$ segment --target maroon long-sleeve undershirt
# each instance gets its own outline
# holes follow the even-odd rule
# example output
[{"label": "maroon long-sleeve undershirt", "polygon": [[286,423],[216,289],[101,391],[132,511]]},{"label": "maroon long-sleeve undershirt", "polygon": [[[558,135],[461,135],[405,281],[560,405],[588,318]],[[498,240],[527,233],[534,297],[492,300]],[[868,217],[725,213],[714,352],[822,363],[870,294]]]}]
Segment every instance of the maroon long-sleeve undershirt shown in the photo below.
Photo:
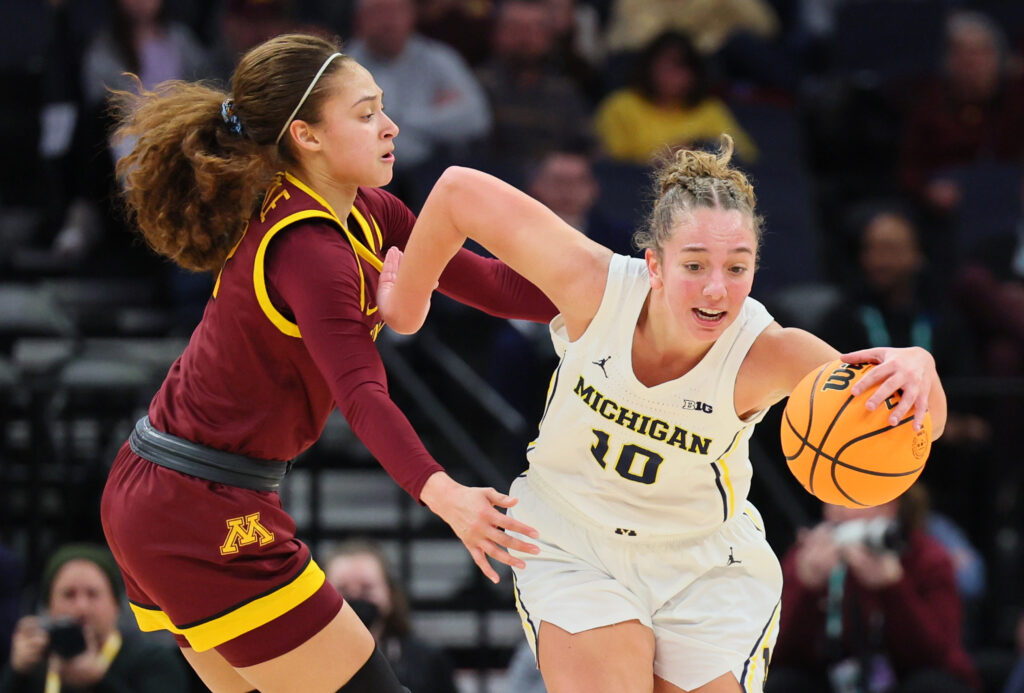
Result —
[{"label": "maroon long-sleeve undershirt", "polygon": [[[428,477],[443,468],[428,453],[406,417],[390,398],[384,366],[368,330],[377,317],[367,318],[360,306],[360,278],[351,246],[337,230],[326,224],[314,222],[291,227],[271,243],[266,264],[268,286],[273,303],[294,317],[309,352],[328,385],[336,403],[352,429],[396,482],[417,500]],[[540,291],[502,263],[463,250],[452,261],[439,282],[441,292],[497,316],[547,321],[557,312]],[[367,277],[366,298],[373,304],[377,278],[375,273]],[[399,241],[403,247],[407,236],[398,238],[388,237],[384,243]]]}]

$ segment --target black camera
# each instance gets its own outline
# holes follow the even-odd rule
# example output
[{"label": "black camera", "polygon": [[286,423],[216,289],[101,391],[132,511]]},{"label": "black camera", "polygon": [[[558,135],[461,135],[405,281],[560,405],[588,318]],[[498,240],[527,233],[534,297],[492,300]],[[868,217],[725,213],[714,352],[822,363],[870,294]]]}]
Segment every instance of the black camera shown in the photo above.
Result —
[{"label": "black camera", "polygon": [[43,627],[49,635],[50,641],[50,651],[65,659],[72,658],[85,651],[87,647],[83,630],[80,624],[68,618],[57,618],[43,621]]}]

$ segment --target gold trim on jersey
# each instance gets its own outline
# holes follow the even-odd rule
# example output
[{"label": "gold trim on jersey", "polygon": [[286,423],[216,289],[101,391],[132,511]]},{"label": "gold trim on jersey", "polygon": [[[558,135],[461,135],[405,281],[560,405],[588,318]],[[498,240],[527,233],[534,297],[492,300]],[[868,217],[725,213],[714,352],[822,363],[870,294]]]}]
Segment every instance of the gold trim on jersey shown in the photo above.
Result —
[{"label": "gold trim on jersey", "polygon": [[[264,263],[266,253],[269,243],[278,232],[295,222],[311,218],[323,218],[337,222],[336,218],[325,212],[317,210],[304,210],[288,216],[274,224],[266,233],[261,240],[255,256],[253,271],[253,282],[257,300],[261,308],[270,321],[283,333],[291,337],[302,338],[298,325],[284,316],[273,304],[270,298],[266,283]],[[361,280],[364,279],[360,268]]]},{"label": "gold trim on jersey", "polygon": [[761,683],[763,684],[770,663],[771,651],[766,645],[771,640],[780,617],[780,603],[777,603],[764,629],[744,667],[744,674],[741,684],[744,691],[754,691],[755,675],[757,671],[759,661],[763,661],[764,670],[761,677]]},{"label": "gold trim on jersey", "polygon": [[[272,238],[284,228],[295,222],[310,218],[323,218],[334,222],[342,231],[354,252],[360,279],[360,310],[367,315],[372,315],[377,309],[376,305],[369,307],[368,286],[360,257],[380,273],[383,263],[376,253],[383,245],[382,235],[376,220],[369,214],[369,220],[353,205],[349,213],[356,221],[369,246],[361,242],[349,229],[326,200],[291,173],[285,172],[284,179],[307,194],[326,210],[305,210],[291,214],[275,223],[262,238],[254,260],[253,277],[254,287],[258,303],[271,322],[283,333],[291,337],[302,338],[298,325],[279,312],[270,299],[266,284],[264,262],[267,249]],[[374,244],[375,234],[378,244]]]},{"label": "gold trim on jersey", "polygon": [[[374,254],[382,249],[382,239],[378,228],[377,235],[380,240],[375,247],[374,239],[366,220],[358,210],[353,206],[351,213],[356,219],[366,240],[366,244],[370,251],[368,256],[363,256],[380,271],[382,264],[381,260]],[[285,172],[285,179],[314,199],[338,219],[338,223],[345,227],[340,217],[325,199],[291,173]]]},{"label": "gold trim on jersey", "polygon": [[520,593],[514,573],[513,576],[513,593],[515,606],[520,617],[525,637],[536,658],[538,654],[537,647],[537,634],[533,627],[533,623],[528,611],[522,603]]},{"label": "gold trim on jersey", "polygon": [[325,582],[325,574],[315,562],[310,560],[303,571],[294,579],[270,593],[255,599],[218,617],[190,626],[177,627],[161,609],[148,608],[129,602],[130,606],[142,631],[166,630],[184,636],[195,651],[200,652],[205,651],[264,625],[294,608],[316,593]]},{"label": "gold trim on jersey", "polygon": [[224,265],[232,258],[244,239],[249,227],[249,222],[247,221],[239,238],[226,256],[221,268],[218,273],[212,293],[213,298],[217,298],[221,282],[221,277],[223,273]]},{"label": "gold trim on jersey", "polygon": [[732,517],[735,510],[735,494],[732,482],[729,467],[726,461],[731,454],[735,451],[743,439],[747,427],[743,427],[735,436],[729,447],[719,458],[712,463],[712,466],[719,465],[721,469],[722,475],[727,491],[726,505],[727,504],[726,520]]}]

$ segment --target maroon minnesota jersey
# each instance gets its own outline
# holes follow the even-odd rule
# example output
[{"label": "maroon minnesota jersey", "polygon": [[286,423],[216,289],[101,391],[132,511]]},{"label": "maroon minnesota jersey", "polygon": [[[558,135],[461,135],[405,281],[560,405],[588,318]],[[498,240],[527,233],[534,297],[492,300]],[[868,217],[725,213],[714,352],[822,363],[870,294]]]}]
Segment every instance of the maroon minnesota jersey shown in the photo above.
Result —
[{"label": "maroon minnesota jersey", "polygon": [[[383,248],[407,240],[413,218],[399,200],[375,189],[360,189],[351,214],[358,227],[349,230],[321,197],[290,174],[282,174],[267,193],[261,209],[250,220],[242,238],[223,267],[200,324],[151,403],[148,414],[157,429],[215,448],[262,459],[289,461],[312,444],[321,433],[334,402],[330,387],[305,345],[298,325],[271,301],[265,268],[270,241],[294,224],[315,222],[332,226],[353,248],[349,267],[338,267],[338,271],[358,274],[361,294],[358,299],[367,334],[374,338],[381,327],[374,300]],[[400,228],[377,220],[408,217]]]},{"label": "maroon minnesota jersey", "polygon": [[[291,460],[320,436],[331,408],[336,404],[357,436],[394,479],[416,499],[427,477],[440,469],[388,393],[383,365],[373,342],[382,327],[375,301],[381,259],[391,245],[404,249],[416,217],[396,197],[375,188],[360,188],[351,211],[342,218],[314,191],[290,174],[280,174],[224,265],[199,326],[150,405],[149,417],[157,429],[213,448],[268,460]],[[462,249],[453,257],[440,279],[440,292],[497,316],[549,321],[557,311],[538,289],[500,262]]]}]

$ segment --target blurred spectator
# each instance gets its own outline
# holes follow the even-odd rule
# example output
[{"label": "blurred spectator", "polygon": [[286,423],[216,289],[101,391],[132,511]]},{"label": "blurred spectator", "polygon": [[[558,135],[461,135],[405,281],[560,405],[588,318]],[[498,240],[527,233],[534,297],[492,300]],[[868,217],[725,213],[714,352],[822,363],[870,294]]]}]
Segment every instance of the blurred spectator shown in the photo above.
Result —
[{"label": "blurred spectator", "polygon": [[615,159],[647,164],[656,156],[667,154],[667,147],[681,147],[698,145],[703,142],[717,142],[723,132],[733,136],[737,155],[749,164],[757,158],[757,149],[750,137],[739,125],[726,105],[709,93],[704,62],[686,35],[674,31],[657,36],[643,51],[636,61],[632,86],[611,93],[600,105],[595,117],[595,127],[607,154]]},{"label": "blurred spectator", "polygon": [[246,51],[271,37],[286,33],[329,33],[325,28],[299,22],[292,16],[290,0],[226,0],[219,16],[219,38],[213,45],[211,73],[224,83],[228,82],[238,60]]},{"label": "blurred spectator", "polygon": [[198,79],[209,75],[209,61],[200,43],[186,26],[167,20],[163,0],[109,0],[109,25],[99,33],[86,50],[82,71],[82,86],[86,109],[92,109],[105,101],[108,88],[134,90],[135,83],[125,72],[137,75],[143,87],[151,89],[159,83],[169,79]]},{"label": "blurred spectator", "polygon": [[593,68],[597,68],[604,62],[605,48],[599,13],[593,5],[583,0],[546,0],[551,14],[551,19],[557,43],[561,44],[562,53],[571,52]]},{"label": "blurred spectator", "polygon": [[490,129],[491,119],[485,94],[461,56],[451,47],[415,33],[416,9],[413,0],[358,0],[355,22],[355,36],[345,51],[369,71],[383,91],[388,114],[400,128],[401,136],[396,142],[395,176],[390,189],[415,210],[419,208],[437,177],[449,163],[457,159],[459,148],[484,137]]},{"label": "blurred spectator", "polygon": [[706,56],[718,51],[735,32],[744,32],[766,38],[775,37],[779,28],[778,20],[771,5],[763,0],[613,0],[607,35],[608,47],[611,51],[638,51],[667,30],[684,32],[691,36],[698,51]]},{"label": "blurred spectator", "polygon": [[605,89],[604,78],[601,70],[604,60],[603,37],[596,8],[577,0],[543,0],[548,8],[553,37],[555,58],[563,71],[578,87],[591,104],[596,104],[604,95]]},{"label": "blurred spectator", "polygon": [[706,59],[712,59],[724,79],[790,93],[796,86],[795,68],[783,47],[780,35],[780,22],[772,3],[765,0],[613,0],[608,27],[607,40],[612,70],[610,84],[612,88],[619,86],[615,81],[616,66],[627,66],[634,55],[658,36],[667,31],[681,32],[690,36],[697,51]]},{"label": "blurred spectator", "polygon": [[[194,79],[209,76],[210,64],[204,50],[186,26],[167,20],[163,0],[108,0],[109,14],[108,22],[86,48],[81,68],[82,110],[75,136],[75,172],[74,195],[52,248],[58,255],[82,266],[98,245],[123,249],[130,244],[130,237],[123,233],[119,212],[111,203],[114,161],[131,148],[131,142],[115,143],[109,139],[110,123],[105,112],[108,89],[134,90],[139,87],[150,89],[168,79]],[[138,85],[131,75],[138,76]]]},{"label": "blurred spectator", "polygon": [[491,37],[493,33],[493,18],[496,0],[420,0],[418,4],[418,30],[424,35],[450,45],[457,50],[471,67],[477,67],[489,58],[491,53]]},{"label": "blurred spectator", "polygon": [[488,153],[492,160],[480,167],[491,169],[497,164],[508,170],[495,171],[514,182],[521,177],[523,167],[566,142],[573,141],[588,130],[589,113],[583,96],[573,82],[558,68],[549,10],[542,0],[504,0],[498,10],[493,36],[494,52],[492,59],[479,69],[477,74],[487,93],[494,117],[494,124]]},{"label": "blurred spectator", "polygon": [[528,170],[526,192],[549,208],[565,222],[617,253],[628,255],[632,254],[632,230],[626,218],[611,218],[597,204],[601,195],[600,185],[595,175],[591,157],[582,144],[574,148],[569,142],[566,146],[550,151]]},{"label": "blurred spectator", "polygon": [[824,316],[818,335],[841,351],[848,351],[863,346],[922,346],[934,355],[939,372],[944,376],[974,374],[974,348],[964,321],[959,312],[950,309],[927,281],[927,258],[921,245],[921,234],[909,206],[896,201],[864,202],[849,213],[850,241],[849,253],[850,288],[844,301]]},{"label": "blurred spectator", "polygon": [[979,243],[963,262],[955,278],[954,294],[979,339],[983,366],[987,374],[1002,377],[1024,376],[1024,217],[1018,221],[1016,233],[993,236]]},{"label": "blurred spectator", "polygon": [[73,693],[79,691],[134,691],[149,693],[180,693],[187,690],[187,677],[181,656],[176,647],[155,644],[151,637],[118,630],[117,623],[124,590],[120,574],[110,554],[104,547],[88,544],[70,544],[58,549],[46,564],[41,581],[41,594],[47,606],[45,616],[26,616],[19,620],[14,634],[10,657],[0,680],[0,690],[4,693]]},{"label": "blurred spectator", "polygon": [[185,25],[167,20],[163,0],[109,0],[109,21],[87,47],[82,64],[82,111],[77,123],[72,154],[73,176],[71,200],[51,249],[55,257],[75,274],[109,276],[143,276],[151,279],[166,296],[175,332],[189,333],[197,322],[212,286],[208,276],[182,272],[158,260],[128,228],[118,201],[114,164],[133,144],[130,139],[115,142],[111,137],[113,123],[106,109],[108,89],[130,90],[152,89],[165,80],[210,77],[211,64],[204,50]]},{"label": "blurred spectator", "polygon": [[456,693],[452,667],[447,655],[441,650],[413,634],[409,618],[409,604],[405,593],[393,573],[388,560],[377,545],[363,540],[348,540],[329,553],[324,565],[327,581],[338,590],[371,632],[379,648],[389,660],[400,682],[416,693]]},{"label": "blurred spectator", "polygon": [[987,160],[1019,163],[1024,155],[1024,130],[1019,126],[1024,120],[1024,82],[1008,68],[1006,40],[999,26],[985,15],[977,12],[960,11],[950,15],[947,23],[946,50],[942,74],[918,96],[912,107],[905,124],[900,156],[900,179],[905,188],[921,199],[933,212],[948,213],[957,207],[961,193],[957,183],[941,175],[945,168]]},{"label": "blurred spectator", "polygon": [[[977,376],[976,347],[963,314],[947,302],[926,279],[927,260],[920,245],[920,236],[916,222],[907,205],[896,202],[869,202],[852,211],[849,222],[855,243],[855,275],[844,299],[822,318],[817,334],[842,352],[865,346],[919,346],[931,351],[942,378]],[[992,427],[988,420],[951,398],[946,431],[934,447],[925,474],[936,493],[936,504],[974,537],[986,537],[991,530],[983,499],[991,469],[963,464],[963,460],[973,456],[989,459]]]},{"label": "blurred spectator", "polygon": [[961,643],[961,604],[957,592],[952,561],[946,550],[923,530],[927,502],[916,485],[898,499],[874,508],[852,509],[825,504],[823,523],[802,532],[783,560],[784,583],[779,634],[765,693],[819,693],[826,690],[855,693],[928,693],[978,690],[977,674]]}]

